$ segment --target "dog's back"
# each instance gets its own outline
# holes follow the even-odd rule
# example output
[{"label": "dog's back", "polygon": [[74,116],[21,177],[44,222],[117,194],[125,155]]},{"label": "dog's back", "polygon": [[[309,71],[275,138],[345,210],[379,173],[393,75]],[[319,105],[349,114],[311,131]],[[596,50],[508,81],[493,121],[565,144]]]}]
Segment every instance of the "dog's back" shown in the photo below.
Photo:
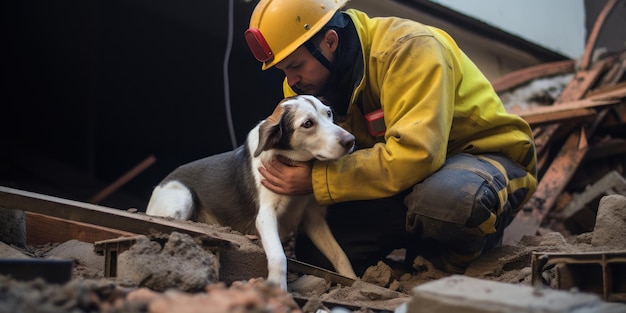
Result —
[{"label": "dog's back", "polygon": [[[234,150],[200,159],[180,166],[164,178],[155,189],[148,205],[147,211],[150,215],[174,217],[180,219],[188,219],[209,224],[219,224],[243,233],[256,234],[254,219],[258,209],[258,193],[252,173],[251,162],[251,156],[246,146],[245,144]],[[191,198],[192,203],[188,203]]]}]

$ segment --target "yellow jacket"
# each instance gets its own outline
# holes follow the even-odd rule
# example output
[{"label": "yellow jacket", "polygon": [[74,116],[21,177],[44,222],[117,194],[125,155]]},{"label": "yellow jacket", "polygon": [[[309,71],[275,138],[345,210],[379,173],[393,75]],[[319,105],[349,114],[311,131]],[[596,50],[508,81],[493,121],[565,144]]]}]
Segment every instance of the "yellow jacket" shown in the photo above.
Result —
[{"label": "yellow jacket", "polygon": [[[346,11],[353,21],[360,39],[365,66],[363,79],[353,92],[345,121],[339,124],[356,136],[359,150],[336,161],[314,161],[312,179],[315,198],[322,205],[354,200],[365,200],[391,196],[416,184],[440,168],[449,155],[462,152],[475,154],[486,153],[503,153],[535,175],[536,157],[531,129],[527,123],[517,115],[508,114],[489,82],[470,59],[462,52],[450,36],[441,30],[412,21],[398,18],[369,18],[365,13],[351,9]],[[375,138],[368,132],[364,114],[383,109],[386,128],[384,138]],[[296,95],[284,80],[284,96]],[[357,102],[361,103],[364,113],[360,112]]]}]

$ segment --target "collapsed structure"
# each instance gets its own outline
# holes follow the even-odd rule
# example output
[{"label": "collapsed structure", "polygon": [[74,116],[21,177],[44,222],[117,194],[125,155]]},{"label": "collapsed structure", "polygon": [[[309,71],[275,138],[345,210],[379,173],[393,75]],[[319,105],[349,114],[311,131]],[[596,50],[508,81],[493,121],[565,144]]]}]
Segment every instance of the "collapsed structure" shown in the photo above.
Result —
[{"label": "collapsed structure", "polygon": [[[256,239],[223,228],[150,217],[133,211],[123,211],[4,187],[0,187],[1,250],[2,269],[14,269],[7,277],[0,275],[0,310],[36,303],[47,303],[51,312],[60,310],[58,303],[69,310],[88,311],[166,312],[173,307],[213,309],[217,312],[239,307],[242,311],[307,312],[341,307],[347,310],[415,312],[428,308],[477,310],[487,307],[522,311],[531,301],[546,311],[572,311],[585,307],[592,312],[618,312],[626,300],[626,235],[623,231],[626,221],[626,50],[604,54],[598,43],[603,26],[616,10],[623,10],[623,1],[610,0],[599,15],[582,59],[543,64],[506,75],[493,83],[508,109],[526,119],[534,130],[540,179],[538,190],[505,233],[504,246],[483,257],[469,267],[465,277],[451,276],[438,272],[424,258],[414,260],[412,270],[403,272],[382,262],[359,281],[352,281],[306,264],[289,263],[294,276],[291,282],[291,294],[284,293],[258,279],[266,274],[264,254]],[[516,302],[499,301],[482,297],[490,290],[506,291]],[[30,283],[17,282],[22,274],[41,279]],[[51,265],[66,276],[49,278]],[[81,248],[80,252],[59,252],[69,246]],[[60,291],[45,291],[54,289],[55,284],[64,284]],[[73,262],[58,262],[59,258],[68,258]],[[14,270],[23,265],[27,266],[24,272]],[[508,283],[505,287],[491,282]]]}]

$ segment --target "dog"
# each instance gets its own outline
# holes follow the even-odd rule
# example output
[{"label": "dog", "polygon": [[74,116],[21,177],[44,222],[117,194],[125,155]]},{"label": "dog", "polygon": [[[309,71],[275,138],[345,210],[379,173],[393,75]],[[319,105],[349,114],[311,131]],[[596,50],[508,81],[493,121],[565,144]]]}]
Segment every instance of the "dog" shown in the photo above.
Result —
[{"label": "dog", "polygon": [[228,226],[241,233],[258,235],[267,258],[268,275],[266,280],[279,284],[283,290],[287,290],[287,259],[282,245],[294,231],[303,230],[312,241],[329,260],[339,274],[356,279],[355,273],[345,253],[332,234],[325,220],[326,208],[319,205],[313,195],[293,196],[279,195],[261,185],[262,176],[257,169],[262,166],[262,160],[269,160],[278,155],[294,161],[333,160],[353,152],[355,144],[355,136],[334,123],[332,109],[315,96],[299,95],[283,99],[276,107],[272,115],[259,122],[248,134],[245,142],[234,150],[211,156],[180,166],[164,178],[154,189],[145,214]]}]

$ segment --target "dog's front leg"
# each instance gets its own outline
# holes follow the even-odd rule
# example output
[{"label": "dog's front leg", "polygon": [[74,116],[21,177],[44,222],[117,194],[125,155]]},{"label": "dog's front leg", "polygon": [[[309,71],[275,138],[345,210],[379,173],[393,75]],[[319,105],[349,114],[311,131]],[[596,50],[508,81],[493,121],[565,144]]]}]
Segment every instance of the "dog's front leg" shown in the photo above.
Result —
[{"label": "dog's front leg", "polygon": [[275,208],[261,205],[256,220],[256,227],[261,239],[262,245],[266,255],[268,270],[268,281],[280,284],[280,285],[283,290],[287,290],[287,284],[286,280],[287,272],[287,262],[280,238],[277,218]]},{"label": "dog's front leg", "polygon": [[325,208],[321,207],[311,207],[306,210],[302,225],[305,232],[314,244],[329,260],[339,274],[353,278],[357,278],[352,266],[347,256],[344,251],[337,242],[328,225],[324,216]]}]

